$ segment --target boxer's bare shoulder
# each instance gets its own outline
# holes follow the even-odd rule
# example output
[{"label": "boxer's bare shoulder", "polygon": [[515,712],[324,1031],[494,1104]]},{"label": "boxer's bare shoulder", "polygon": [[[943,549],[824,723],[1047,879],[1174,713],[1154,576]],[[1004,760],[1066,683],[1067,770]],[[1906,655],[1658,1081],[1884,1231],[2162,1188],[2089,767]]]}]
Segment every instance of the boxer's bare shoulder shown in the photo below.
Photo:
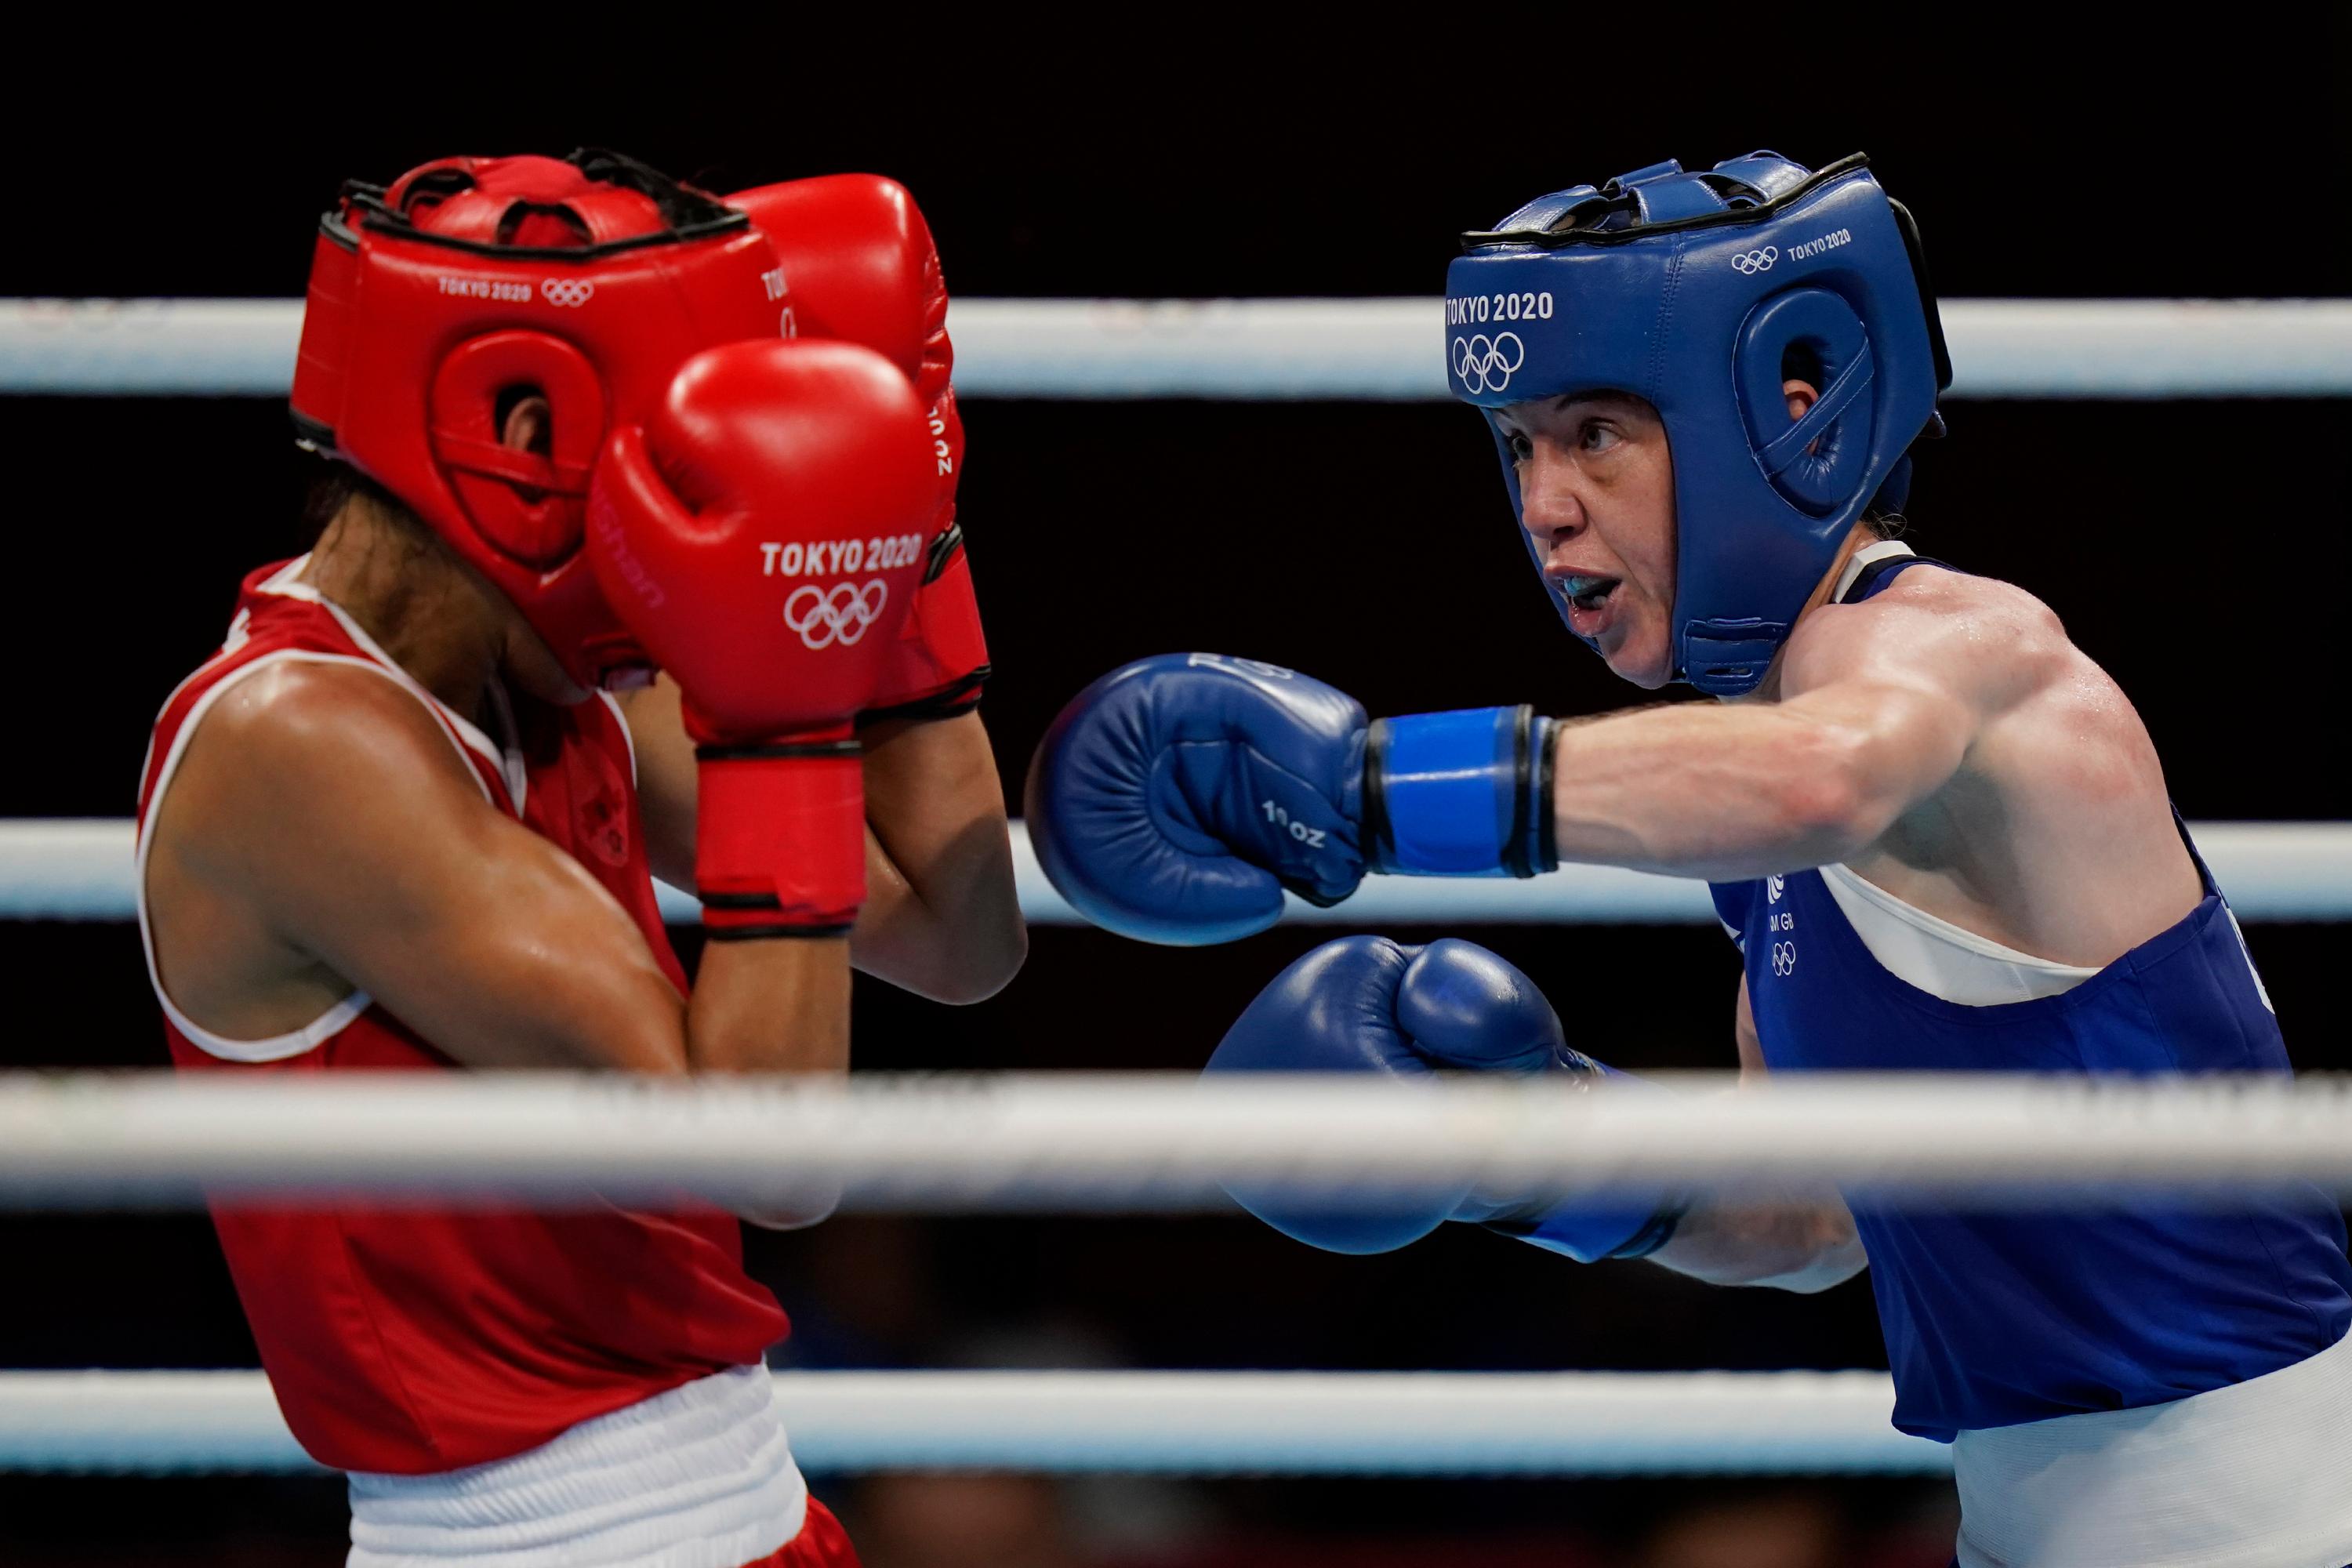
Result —
[{"label": "boxer's bare shoulder", "polygon": [[1851,684],[1897,688],[1948,707],[1969,737],[1948,783],[1901,816],[1873,846],[1845,862],[1865,879],[1967,930],[2061,962],[2100,965],[2195,907],[2202,887],[2176,828],[2159,757],[2144,723],[2118,683],[2070,639],[2057,615],[2032,595],[2010,584],[1922,565],[1861,604],[1825,606],[1804,617],[1790,641],[1781,696],[1789,701]]},{"label": "boxer's bare shoulder", "polygon": [[313,858],[331,842],[369,843],[382,826],[366,820],[378,805],[414,816],[444,798],[475,809],[486,805],[468,768],[424,702],[380,671],[351,662],[301,659],[259,668],[224,689],[190,736],[153,822],[150,859],[181,863],[207,881],[234,881],[265,868],[278,854],[298,846]]},{"label": "boxer's bare shoulder", "polygon": [[1838,681],[1864,678],[1918,681],[1965,701],[1989,720],[2088,664],[2071,643],[2057,615],[2034,595],[2011,584],[1924,564],[1900,574],[1885,589],[1859,603],[1821,605],[1800,619],[1789,640],[1779,679],[1779,695],[1786,700]]}]

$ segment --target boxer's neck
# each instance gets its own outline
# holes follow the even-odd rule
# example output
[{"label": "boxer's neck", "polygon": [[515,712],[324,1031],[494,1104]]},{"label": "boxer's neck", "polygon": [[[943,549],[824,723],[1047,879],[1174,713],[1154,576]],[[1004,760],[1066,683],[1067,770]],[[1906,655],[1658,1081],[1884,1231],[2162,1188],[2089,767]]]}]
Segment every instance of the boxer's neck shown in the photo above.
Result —
[{"label": "boxer's neck", "polygon": [[394,661],[449,708],[478,722],[487,710],[488,687],[498,675],[509,607],[416,520],[392,515],[366,494],[353,494],[337,512],[311,552],[301,579],[350,615]]},{"label": "boxer's neck", "polygon": [[[1851,559],[1860,550],[1881,540],[1881,535],[1865,521],[1855,521],[1830,563],[1791,623],[1792,626],[1829,602]],[[1752,692],[1724,700],[1736,702],[1756,701],[1769,702],[1780,700],[1786,642],[1775,655],[1765,678]]]}]

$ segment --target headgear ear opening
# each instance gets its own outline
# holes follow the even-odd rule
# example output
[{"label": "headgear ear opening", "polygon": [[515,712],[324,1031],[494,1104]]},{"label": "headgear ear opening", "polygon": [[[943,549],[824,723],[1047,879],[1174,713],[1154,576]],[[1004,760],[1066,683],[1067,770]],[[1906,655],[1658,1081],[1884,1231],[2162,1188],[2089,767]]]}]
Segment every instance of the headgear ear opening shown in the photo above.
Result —
[{"label": "headgear ear opening", "polygon": [[[1759,463],[1783,498],[1816,516],[1842,506],[1867,462],[1874,401],[1870,384],[1874,372],[1866,327],[1843,299],[1825,289],[1800,288],[1758,303],[1742,326],[1733,364],[1747,426]],[[1811,407],[1792,422],[1787,407],[1784,374],[1792,354],[1817,366],[1816,398]],[[1864,438],[1848,438],[1857,427]]]},{"label": "headgear ear opening", "polygon": [[[428,411],[433,448],[471,525],[491,547],[524,565],[544,572],[567,561],[583,542],[586,483],[606,429],[606,397],[596,370],[581,351],[558,337],[511,330],[474,339],[446,357],[436,376]],[[536,387],[549,401],[549,450],[544,456],[505,445],[499,415],[510,391]]]}]

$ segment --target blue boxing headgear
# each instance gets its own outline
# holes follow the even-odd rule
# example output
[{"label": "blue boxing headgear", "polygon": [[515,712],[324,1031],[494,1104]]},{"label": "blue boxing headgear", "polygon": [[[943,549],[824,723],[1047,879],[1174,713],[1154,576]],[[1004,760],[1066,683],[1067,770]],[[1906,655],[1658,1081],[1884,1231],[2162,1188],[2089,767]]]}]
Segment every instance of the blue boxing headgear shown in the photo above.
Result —
[{"label": "blue boxing headgear", "polygon": [[[1448,373],[1454,395],[1485,409],[1586,392],[1618,391],[1647,398],[1664,421],[1675,481],[1678,551],[1672,630],[1675,677],[1714,695],[1743,694],[1757,686],[1853,523],[1874,503],[1899,509],[1909,479],[1908,447],[1924,433],[1941,434],[1936,398],[1950,379],[1949,363],[1910,216],[1885,195],[1859,153],[1812,172],[1768,151],[1691,174],[1672,161],[1534,200],[1488,232],[1468,233],[1446,279]],[[1822,395],[1801,419],[1790,421],[1781,382],[1800,365]],[[1511,452],[1495,427],[1516,513],[1522,508]]]}]

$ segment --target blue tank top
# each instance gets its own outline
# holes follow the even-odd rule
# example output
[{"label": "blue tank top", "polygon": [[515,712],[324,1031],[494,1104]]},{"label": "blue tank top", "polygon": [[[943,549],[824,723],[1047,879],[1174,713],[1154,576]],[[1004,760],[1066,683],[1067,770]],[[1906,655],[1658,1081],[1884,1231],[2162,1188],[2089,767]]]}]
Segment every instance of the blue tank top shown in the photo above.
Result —
[{"label": "blue tank top", "polygon": [[[2116,1205],[2056,1212],[1931,1212],[1853,1202],[1897,1393],[1895,1425],[1916,1435],[1949,1441],[1958,1431],[2168,1402],[2275,1371],[2334,1345],[2352,1324],[2352,1274],[2342,1213],[2317,1187],[2269,1189],[2242,1207],[2200,1210]],[[2284,1039],[2231,911],[2191,843],[2205,896],[2189,914],[2063,994],[1982,1007],[1953,1004],[1914,987],[1880,966],[1815,871],[1710,886],[1717,911],[1739,944],[1764,1058],[1770,1070],[1970,1070],[2000,1072],[2290,1073]],[[1920,558],[1901,556],[1864,573],[1842,602],[1868,597]]]}]

